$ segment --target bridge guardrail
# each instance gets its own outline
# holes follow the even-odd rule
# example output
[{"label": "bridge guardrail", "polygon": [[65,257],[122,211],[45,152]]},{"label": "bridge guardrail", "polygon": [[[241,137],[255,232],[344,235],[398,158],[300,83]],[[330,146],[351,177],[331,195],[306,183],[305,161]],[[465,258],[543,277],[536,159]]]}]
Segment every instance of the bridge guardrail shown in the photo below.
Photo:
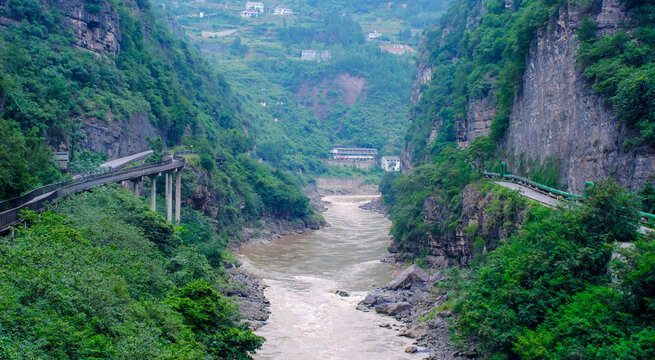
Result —
[{"label": "bridge guardrail", "polygon": [[[20,210],[27,209],[37,211],[43,209],[46,203],[61,197],[90,188],[91,187],[108,183],[127,180],[141,176],[147,176],[157,172],[148,172],[148,170],[170,164],[174,161],[180,161],[183,165],[185,161],[183,157],[174,157],[155,163],[144,165],[139,167],[121,171],[98,174],[54,184],[49,185],[45,187],[37,189],[21,197],[12,199],[7,202],[25,198],[30,199],[7,210],[0,210],[0,230],[6,229],[10,226],[14,225],[18,222]],[[44,197],[34,201],[38,197],[48,193],[52,192]]]},{"label": "bridge guardrail", "polygon": [[[538,183],[526,178],[506,173],[506,167],[505,163],[501,163],[501,172],[497,173],[484,171],[481,174],[487,178],[497,178],[501,180],[506,179],[523,186],[525,186],[550,197],[557,199],[565,198],[577,201],[582,201],[586,195],[588,185],[594,185],[588,182],[585,185],[585,196],[570,193],[541,184]],[[635,211],[641,218],[642,223],[649,223],[649,221],[655,221],[655,215],[639,211]]]}]

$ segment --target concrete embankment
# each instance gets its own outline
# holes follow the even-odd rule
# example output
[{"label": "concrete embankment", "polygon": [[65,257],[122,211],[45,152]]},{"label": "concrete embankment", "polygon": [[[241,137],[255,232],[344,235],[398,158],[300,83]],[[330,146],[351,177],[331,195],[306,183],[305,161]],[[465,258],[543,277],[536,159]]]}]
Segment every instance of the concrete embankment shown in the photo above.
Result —
[{"label": "concrete embankment", "polygon": [[321,195],[331,195],[338,194],[342,195],[347,194],[377,194],[379,193],[377,185],[366,181],[368,179],[362,178],[349,178],[327,177],[316,177],[316,187]]}]

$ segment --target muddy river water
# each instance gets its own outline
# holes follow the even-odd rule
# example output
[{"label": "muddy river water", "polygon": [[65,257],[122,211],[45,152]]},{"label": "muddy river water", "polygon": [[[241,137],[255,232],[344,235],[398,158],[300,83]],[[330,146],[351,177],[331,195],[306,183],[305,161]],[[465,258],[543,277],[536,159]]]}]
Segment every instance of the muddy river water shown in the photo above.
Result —
[{"label": "muddy river water", "polygon": [[[324,198],[331,203],[323,215],[331,226],[301,235],[290,236],[275,240],[269,244],[253,246],[239,251],[238,255],[247,270],[263,278],[267,285],[266,294],[271,303],[271,315],[268,323],[256,333],[267,338],[265,345],[256,355],[256,359],[420,359],[419,355],[404,354],[404,349],[411,344],[411,339],[397,336],[398,332],[379,325],[396,323],[392,318],[379,316],[373,312],[364,312],[354,309],[369,289],[388,283],[393,267],[380,261],[387,253],[386,249],[390,242],[390,222],[379,214],[358,208],[375,197],[362,195],[358,196],[335,196]],[[335,294],[335,290],[345,290],[351,297],[342,297]]]}]

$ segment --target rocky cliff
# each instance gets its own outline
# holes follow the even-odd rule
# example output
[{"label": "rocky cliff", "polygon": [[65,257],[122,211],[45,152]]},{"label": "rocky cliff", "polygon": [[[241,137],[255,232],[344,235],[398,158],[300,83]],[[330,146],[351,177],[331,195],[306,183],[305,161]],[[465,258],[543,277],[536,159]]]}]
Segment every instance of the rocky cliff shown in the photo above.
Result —
[{"label": "rocky cliff", "polygon": [[83,142],[83,148],[96,152],[108,153],[109,158],[117,158],[148,150],[150,146],[146,140],[148,137],[155,138],[161,134],[151,123],[147,113],[138,113],[130,116],[124,121],[117,119],[113,119],[113,121],[107,121],[92,117],[88,117],[83,119],[82,123],[86,136]]},{"label": "rocky cliff", "polygon": [[[426,263],[431,267],[446,268],[453,266],[468,266],[476,255],[495,249],[500,239],[506,238],[515,232],[524,221],[528,204],[526,200],[511,192],[493,188],[489,185],[467,185],[458,197],[462,208],[451,210],[451,204],[438,196],[434,195],[429,196],[424,200],[422,212],[424,220],[429,229],[427,249],[410,248],[413,244],[395,244],[390,247],[390,252],[403,253],[395,258],[402,261],[415,255],[414,251],[427,251]],[[452,222],[453,218],[458,220]]]},{"label": "rocky cliff", "polygon": [[109,2],[103,1],[99,1],[95,3],[87,2],[80,0],[48,0],[47,4],[51,7],[61,10],[67,22],[71,27],[75,35],[76,45],[81,48],[100,54],[112,54],[116,55],[119,53],[121,37],[120,32],[119,16],[111,7]]},{"label": "rocky cliff", "polygon": [[[426,43],[426,39],[424,36],[420,42],[418,50],[416,67],[417,71],[416,77],[413,83],[410,99],[410,103],[412,107],[409,114],[409,120],[411,124],[414,121],[417,115],[416,110],[414,107],[418,105],[426,86],[432,81],[432,74],[434,70],[433,66],[430,63],[430,48]],[[409,173],[413,166],[412,160],[410,155],[413,151],[414,144],[410,142],[404,142],[400,158],[401,158],[401,168],[403,173]]]},{"label": "rocky cliff", "polygon": [[[611,110],[603,103],[603,99],[592,90],[576,67],[576,53],[578,46],[576,32],[584,14],[572,1],[560,8],[559,16],[551,19],[546,30],[542,31],[530,47],[522,88],[515,98],[504,150],[514,156],[509,160],[510,169],[518,167],[518,158],[522,153],[528,159],[543,160],[551,156],[559,161],[562,169],[561,182],[570,190],[576,193],[582,193],[585,182],[610,177],[617,179],[621,185],[635,190],[651,179],[655,171],[655,152],[647,147],[627,148],[623,146],[624,140],[633,136],[624,124],[619,123]],[[594,17],[601,35],[613,35],[628,15],[621,8],[619,0],[603,0],[601,9]]]},{"label": "rocky cliff", "polygon": [[[570,191],[581,194],[585,182],[613,176],[622,186],[635,190],[652,179],[655,172],[655,151],[647,146],[625,148],[624,141],[637,135],[617,120],[612,110],[591,87],[577,66],[576,57],[579,44],[576,33],[584,17],[591,17],[598,25],[597,35],[613,35],[630,17],[618,0],[600,0],[579,5],[573,0],[559,7],[559,13],[553,16],[530,44],[525,62],[526,66],[519,88],[515,94],[509,121],[509,128],[499,145],[512,173],[535,171],[547,160],[561,168],[560,183]],[[486,78],[484,82],[493,89],[475,93],[475,89],[468,88],[466,116],[457,116],[454,120],[455,138],[460,148],[467,148],[475,138],[490,134],[492,119],[496,116],[498,100],[494,93],[496,78]],[[421,97],[420,86],[432,69],[427,64],[428,58],[419,56],[418,67],[419,73],[412,99],[417,102]],[[470,30],[484,13],[484,2],[480,1],[469,9],[466,18],[466,28]],[[429,148],[438,131],[443,131],[443,118],[434,117],[432,128],[426,140]],[[417,145],[409,141],[404,148],[405,167],[409,168],[410,154]],[[442,39],[450,33],[448,21],[441,24],[440,33]],[[437,47],[433,44],[424,52],[434,51]],[[445,79],[431,79],[433,83]],[[459,60],[453,58],[454,65]],[[505,5],[511,8],[512,2]]]}]

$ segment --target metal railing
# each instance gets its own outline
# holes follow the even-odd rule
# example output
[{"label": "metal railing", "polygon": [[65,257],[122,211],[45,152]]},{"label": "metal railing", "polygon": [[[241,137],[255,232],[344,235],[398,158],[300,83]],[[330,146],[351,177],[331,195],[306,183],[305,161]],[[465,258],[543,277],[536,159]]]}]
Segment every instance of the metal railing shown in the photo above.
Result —
[{"label": "metal railing", "polygon": [[184,158],[180,156],[176,156],[159,162],[148,164],[133,168],[121,171],[90,175],[82,178],[73,179],[36,189],[25,195],[12,199],[0,203],[0,230],[4,230],[13,225],[18,224],[20,211],[24,209],[39,211],[43,209],[47,203],[70,194],[88,189],[92,187],[102,185],[113,182],[118,182],[155,174],[160,172],[179,168],[184,166],[185,162]]},{"label": "metal railing", "polygon": [[[555,199],[560,200],[564,199],[576,201],[583,201],[588,194],[589,190],[594,186],[594,182],[586,182],[584,189],[584,196],[570,193],[538,183],[526,178],[515,175],[509,174],[506,171],[506,164],[501,161],[500,168],[500,173],[498,173],[483,171],[481,174],[487,178],[496,178],[502,180],[508,180],[511,182],[515,183]],[[635,212],[640,216],[642,224],[650,224],[650,221],[655,221],[655,215],[639,211]]]}]

